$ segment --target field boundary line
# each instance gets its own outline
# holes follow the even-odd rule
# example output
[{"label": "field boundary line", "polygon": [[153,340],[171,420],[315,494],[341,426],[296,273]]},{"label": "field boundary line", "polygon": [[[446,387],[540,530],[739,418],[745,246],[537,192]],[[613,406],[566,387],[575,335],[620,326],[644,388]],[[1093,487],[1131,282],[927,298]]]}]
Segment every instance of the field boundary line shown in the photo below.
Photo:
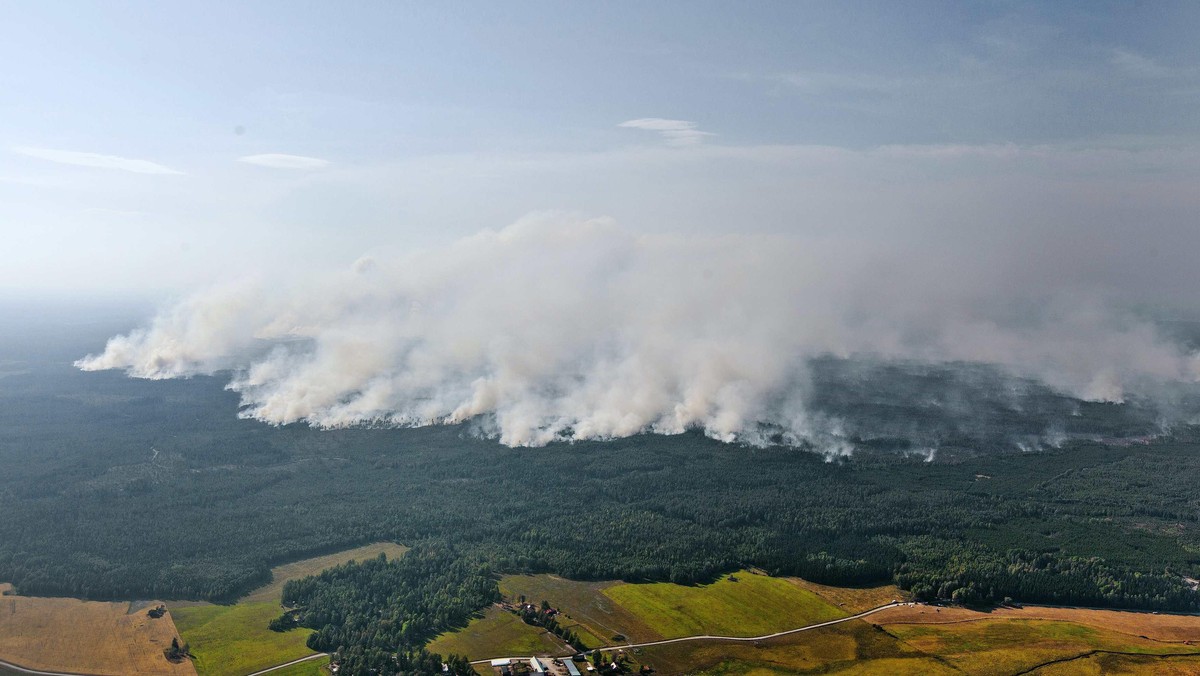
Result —
[{"label": "field boundary line", "polygon": [[1051,665],[1066,663],[1102,654],[1123,656],[1155,658],[1160,659],[1178,657],[1200,657],[1200,652],[1156,653],[1145,653],[1100,649],[1094,649],[1086,652],[1041,663],[1019,672],[1015,672],[1013,676],[1021,676],[1032,673]]}]

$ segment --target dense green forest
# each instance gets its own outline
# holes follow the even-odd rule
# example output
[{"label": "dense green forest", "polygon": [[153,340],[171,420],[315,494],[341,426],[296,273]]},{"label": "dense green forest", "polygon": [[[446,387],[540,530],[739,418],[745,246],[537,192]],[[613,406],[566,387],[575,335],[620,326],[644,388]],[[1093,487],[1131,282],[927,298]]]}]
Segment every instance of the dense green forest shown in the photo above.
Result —
[{"label": "dense green forest", "polygon": [[[442,657],[424,650],[424,644],[442,631],[462,626],[480,608],[500,599],[494,576],[486,564],[472,556],[461,556],[451,548],[416,548],[400,559],[389,561],[382,554],[375,560],[348,563],[312,576],[284,584],[283,604],[301,608],[274,621],[272,628],[283,629],[291,622],[317,630],[308,638],[308,646],[315,651],[336,652],[341,670],[347,673],[442,673]],[[474,672],[464,657],[453,655],[444,658],[452,673],[465,676]]]},{"label": "dense green forest", "polygon": [[[321,431],[298,425],[275,428],[237,417],[237,400],[220,377],[138,382],[117,373],[79,373],[67,361],[82,349],[49,347],[50,356],[22,354],[2,362],[0,387],[0,577],[26,593],[106,598],[230,599],[266,581],[273,564],[383,539],[462,558],[468,586],[428,607],[370,597],[369,603],[396,611],[401,633],[381,640],[421,661],[418,640],[487,601],[495,586],[474,587],[483,571],[550,572],[581,579],[700,581],[746,565],[834,584],[898,583],[920,595],[980,603],[999,599],[1195,611],[1198,597],[1187,578],[1200,578],[1200,441],[1188,427],[1153,441],[1132,438],[1148,433],[1152,417],[1132,406],[1084,404],[1032,387],[997,399],[975,373],[955,393],[954,421],[934,415],[949,405],[926,397],[904,397],[904,385],[875,371],[836,374],[846,364],[817,365],[840,379],[880,379],[880,387],[852,397],[827,393],[828,410],[866,410],[887,433],[867,435],[868,424],[848,425],[856,451],[844,458],[788,447],[755,448],[724,444],[693,433],[511,449],[477,436],[471,426]],[[333,613],[341,601],[319,601],[304,619],[330,648],[356,625]],[[339,584],[353,603],[363,602],[349,581]],[[945,373],[923,371],[915,380],[945,378]],[[972,428],[971,410],[991,407]],[[1054,447],[1037,430],[1061,435]]]}]

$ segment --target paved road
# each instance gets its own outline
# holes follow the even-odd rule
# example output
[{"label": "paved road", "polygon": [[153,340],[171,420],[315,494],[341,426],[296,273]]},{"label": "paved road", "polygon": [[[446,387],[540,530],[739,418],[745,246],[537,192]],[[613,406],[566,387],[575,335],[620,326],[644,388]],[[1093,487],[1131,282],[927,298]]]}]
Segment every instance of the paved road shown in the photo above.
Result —
[{"label": "paved road", "polygon": [[318,653],[308,656],[261,670],[248,675],[249,676],[257,676],[300,663],[328,656],[328,653]]},{"label": "paved road", "polygon": [[[640,643],[632,643],[604,646],[597,648],[589,648],[588,652],[597,649],[607,650],[618,649],[629,649],[692,641],[712,640],[717,641],[750,642],[760,641],[825,627],[862,618],[890,608],[906,605],[906,602],[892,602],[855,615],[784,631],[753,637],[741,637],[706,635],[698,635]],[[473,661],[472,664],[488,663],[493,659],[505,659],[501,657]],[[523,657],[513,657],[508,659],[527,659],[528,655]]]},{"label": "paved road", "polygon": [[0,659],[0,667],[21,674],[26,674],[36,676],[89,676],[78,672],[58,672],[37,670],[23,667]]}]

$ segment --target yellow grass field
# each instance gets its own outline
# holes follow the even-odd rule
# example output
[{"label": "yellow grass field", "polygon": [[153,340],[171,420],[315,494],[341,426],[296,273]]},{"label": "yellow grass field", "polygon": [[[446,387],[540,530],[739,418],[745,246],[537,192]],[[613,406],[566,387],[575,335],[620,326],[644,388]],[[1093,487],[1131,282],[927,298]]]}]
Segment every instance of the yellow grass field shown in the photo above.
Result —
[{"label": "yellow grass field", "polygon": [[880,624],[976,622],[995,619],[1050,620],[1067,621],[1135,636],[1142,636],[1159,641],[1200,643],[1200,615],[1157,614],[1146,612],[1031,606],[1020,608],[998,608],[985,612],[956,607],[942,608],[916,605],[888,609],[872,616],[870,621]]},{"label": "yellow grass field", "polygon": [[899,600],[905,601],[910,598],[909,593],[900,589],[894,585],[886,585],[874,587],[852,588],[828,586],[797,578],[784,578],[796,585],[813,593],[830,603],[841,608],[849,614],[855,614]]},{"label": "yellow grass field", "polygon": [[1160,676],[1193,676],[1200,673],[1200,657],[1152,656],[1140,656],[1101,654],[1096,654],[1041,667],[1029,673],[1035,676],[1100,676],[1110,674],[1142,674]]},{"label": "yellow grass field", "polygon": [[[297,579],[352,560],[365,560],[383,553],[391,558],[403,555],[407,548],[393,543],[377,543],[346,551],[282,565],[272,569],[273,582],[255,590],[232,605],[217,605],[205,603],[168,603],[181,635],[190,645],[196,669],[201,676],[239,676],[312,654],[305,643],[311,630],[300,628],[285,632],[273,632],[266,624],[281,613],[281,597],[283,584],[290,579]],[[312,665],[303,665],[299,673],[312,673]]]},{"label": "yellow grass field", "polygon": [[11,585],[0,585],[0,659],[31,669],[121,676],[129,674],[176,676],[195,676],[195,669],[187,661],[175,665],[164,658],[163,651],[178,635],[170,613],[154,620],[146,614],[157,602],[130,613],[130,603],[89,602],[75,599],[26,597],[11,594]]},{"label": "yellow grass field", "polygon": [[[1026,673],[1059,676],[1079,674],[1200,674],[1200,646],[1143,638],[1114,629],[1089,626],[1102,623],[1110,611],[1099,611],[1101,618],[1084,617],[1085,623],[1061,620],[1017,619],[1006,615],[967,620],[874,625],[877,616],[752,644],[709,642],[684,643],[638,649],[633,656],[635,664],[652,665],[660,674],[765,675],[812,672],[856,674],[937,674],[962,673],[998,676]],[[1146,626],[1146,631],[1176,631],[1167,623],[1159,627]],[[1114,618],[1118,627],[1129,628],[1130,618]],[[1196,652],[1196,657],[1176,655],[1182,652]],[[1071,611],[1085,615],[1093,611]]]},{"label": "yellow grass field", "polygon": [[986,613],[962,608],[937,608],[915,606],[885,610],[869,618],[899,639],[920,650],[940,655],[946,662],[973,674],[1009,674],[1035,668],[1035,673],[1110,673],[1119,668],[1127,673],[1161,673],[1173,668],[1188,673],[1195,661],[1186,657],[1153,657],[1160,654],[1200,652],[1200,617],[1152,613],[1029,606],[1021,609],[999,608]]}]

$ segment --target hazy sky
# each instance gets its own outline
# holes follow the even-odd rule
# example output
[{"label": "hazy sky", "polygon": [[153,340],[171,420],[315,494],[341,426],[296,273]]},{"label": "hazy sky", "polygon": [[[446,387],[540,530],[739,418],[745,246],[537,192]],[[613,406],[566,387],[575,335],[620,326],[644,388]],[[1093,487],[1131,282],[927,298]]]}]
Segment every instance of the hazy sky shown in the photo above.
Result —
[{"label": "hazy sky", "polygon": [[563,210],[609,217],[634,232],[772,232],[843,247],[944,248],[948,258],[979,258],[985,283],[1129,288],[1133,304],[1153,299],[1194,309],[1200,204],[1200,3],[895,3],[415,3],[35,2],[0,2],[0,294],[164,295],[268,269],[347,267],[364,254],[436,246],[485,228],[500,229],[532,211]]}]

